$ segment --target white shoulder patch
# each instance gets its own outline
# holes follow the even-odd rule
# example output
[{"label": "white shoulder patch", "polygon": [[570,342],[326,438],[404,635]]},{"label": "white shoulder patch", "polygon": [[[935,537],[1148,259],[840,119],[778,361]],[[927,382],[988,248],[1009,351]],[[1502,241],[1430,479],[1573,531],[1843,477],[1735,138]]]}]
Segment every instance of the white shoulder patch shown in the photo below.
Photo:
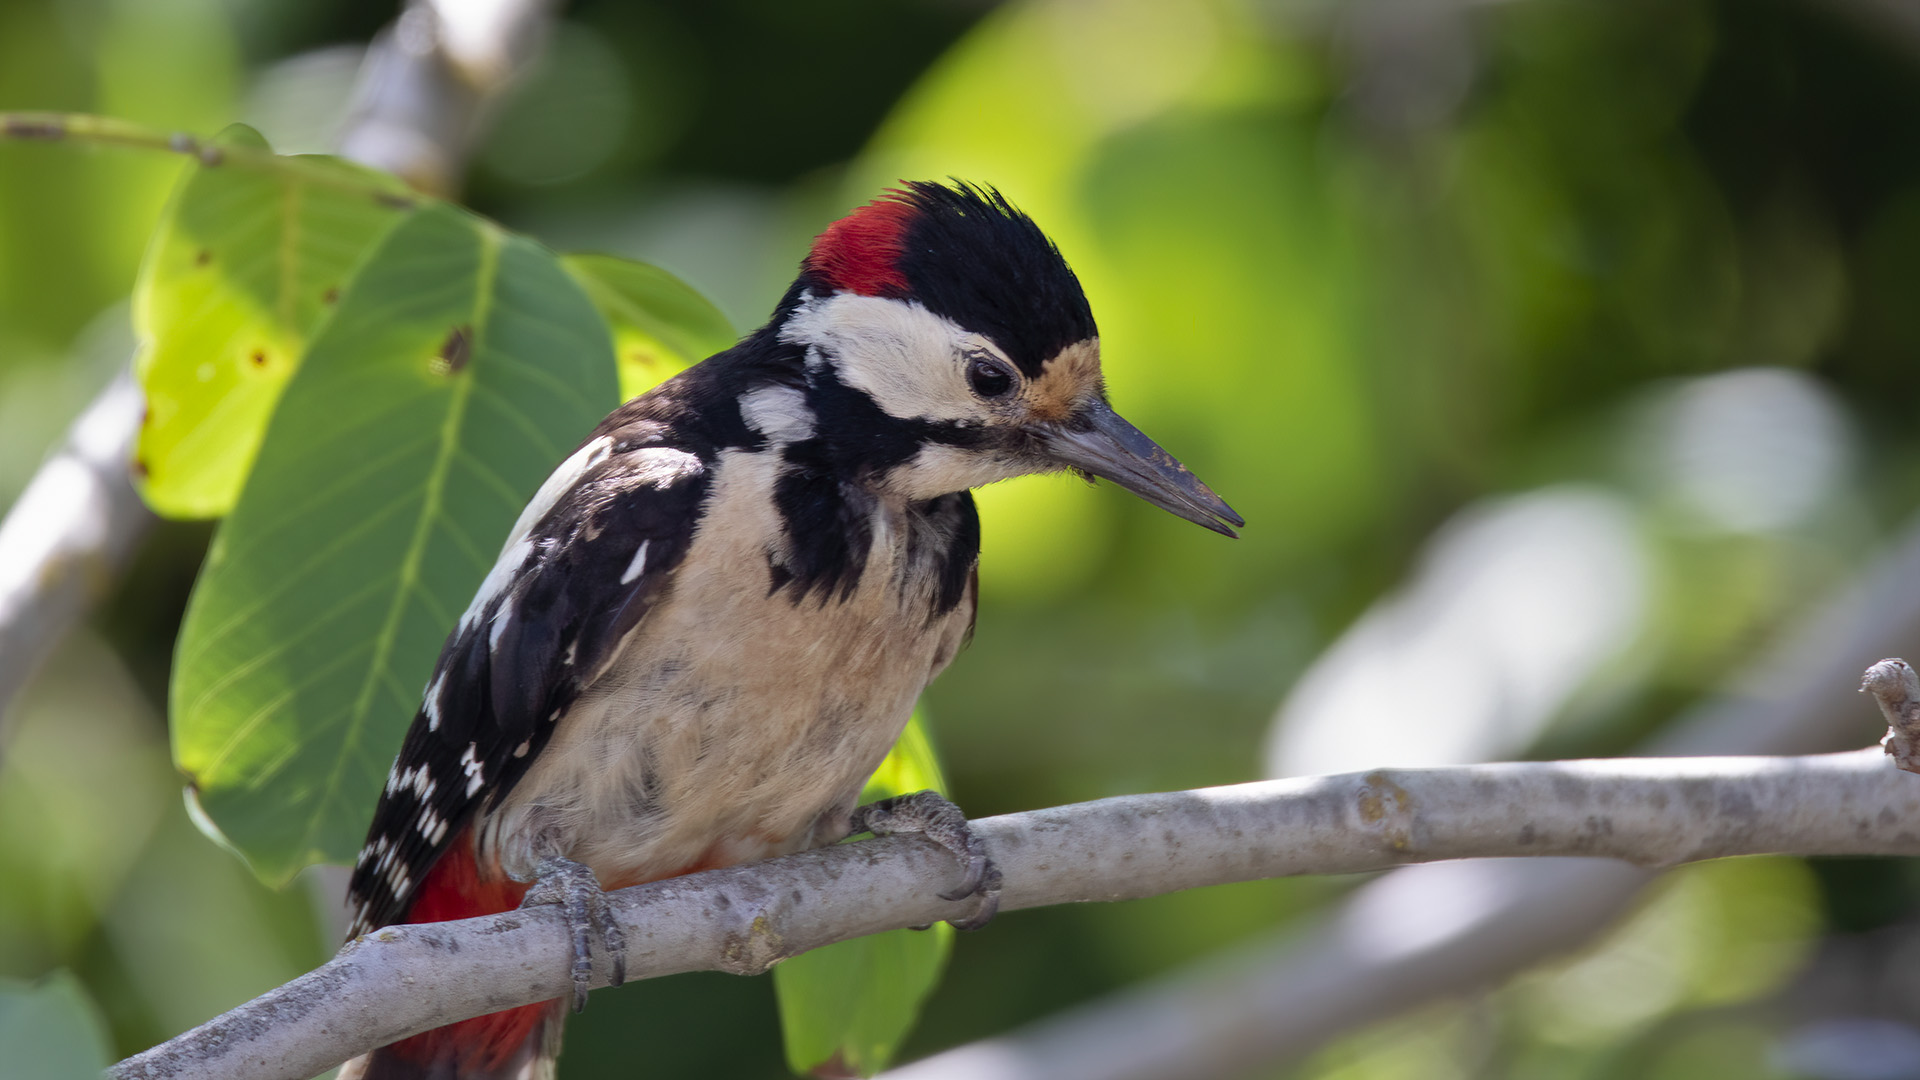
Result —
[{"label": "white shoulder patch", "polygon": [[436,674],[423,695],[423,708],[428,720],[428,731],[437,731],[441,720],[439,709],[439,700],[445,681],[447,672],[442,668]]},{"label": "white shoulder patch", "polygon": [[692,453],[670,447],[649,447],[634,451],[626,456],[631,478],[640,483],[663,487],[677,479],[700,472],[703,468],[700,458]]},{"label": "white shoulder patch", "polygon": [[502,553],[483,581],[459,622],[459,628],[463,633],[475,623],[489,603],[512,584],[518,571],[533,549],[532,542],[522,535],[516,538]]},{"label": "white shoulder patch", "polygon": [[763,435],[777,442],[798,442],[812,437],[815,429],[815,416],[800,390],[784,386],[764,386],[749,392],[740,401],[742,416],[747,425]]},{"label": "white shoulder patch", "polygon": [[585,474],[610,456],[614,442],[613,436],[604,435],[593,439],[560,464],[543,483],[519,515],[502,550],[509,548],[526,536],[537,522],[546,515],[566,492],[578,483]]},{"label": "white shoulder patch", "polygon": [[606,459],[611,453],[614,442],[611,436],[601,436],[590,441],[559,465],[543,483],[520,514],[502,546],[502,551],[459,622],[462,632],[473,624],[487,604],[508,587],[531,549],[526,537],[535,524],[591,469]]},{"label": "white shoulder patch", "polygon": [[[517,574],[534,548],[528,534],[590,471],[610,457],[615,440],[610,436],[599,436],[581,448],[553,472],[522,511],[499,556],[461,618],[460,629],[464,632],[477,622],[487,606],[513,584]],[[661,487],[704,468],[697,455],[671,447],[648,447],[627,454],[628,482]],[[496,642],[509,610],[503,606],[491,626],[492,642]],[[428,719],[437,724],[437,709]]]}]

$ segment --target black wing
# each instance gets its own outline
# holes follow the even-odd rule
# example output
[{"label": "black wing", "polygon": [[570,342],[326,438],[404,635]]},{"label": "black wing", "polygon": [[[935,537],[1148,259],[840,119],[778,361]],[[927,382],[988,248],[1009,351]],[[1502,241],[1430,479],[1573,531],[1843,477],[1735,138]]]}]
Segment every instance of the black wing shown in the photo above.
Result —
[{"label": "black wing", "polygon": [[379,802],[350,882],[351,937],[404,919],[417,888],[440,855],[483,806],[497,804],[521,778],[572,701],[666,588],[692,537],[709,481],[709,457],[663,444],[662,424],[642,422],[620,427],[618,412],[550,477],[524,512],[502,554],[445,646]]}]

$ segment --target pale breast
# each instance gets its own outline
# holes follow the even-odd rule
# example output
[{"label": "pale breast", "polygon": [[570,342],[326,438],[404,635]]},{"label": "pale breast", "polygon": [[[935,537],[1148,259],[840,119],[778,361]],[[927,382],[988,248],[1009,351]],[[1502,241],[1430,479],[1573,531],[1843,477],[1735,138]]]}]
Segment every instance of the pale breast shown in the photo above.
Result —
[{"label": "pale breast", "polygon": [[939,615],[930,545],[908,541],[927,526],[907,503],[874,501],[869,518],[873,540],[851,590],[773,592],[781,548],[769,549],[774,486],[782,465],[776,452],[724,451],[714,467],[714,494],[668,599],[653,610],[558,724],[552,741],[483,830],[509,872],[523,876],[546,850],[587,863],[607,885],[792,851],[835,839],[860,788],[896,739],[922,689],[953,656],[971,621],[972,598]]}]

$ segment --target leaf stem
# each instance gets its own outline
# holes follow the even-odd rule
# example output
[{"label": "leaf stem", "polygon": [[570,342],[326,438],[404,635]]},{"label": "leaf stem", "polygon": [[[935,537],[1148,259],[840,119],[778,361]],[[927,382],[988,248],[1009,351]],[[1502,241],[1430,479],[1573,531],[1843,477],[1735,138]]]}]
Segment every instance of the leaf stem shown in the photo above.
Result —
[{"label": "leaf stem", "polygon": [[318,155],[286,155],[183,132],[169,132],[121,119],[90,114],[29,111],[0,111],[0,139],[31,142],[60,142],[185,155],[204,168],[231,167],[278,174],[338,190],[361,194],[397,209],[412,209],[425,198],[388,174],[362,167],[349,170],[319,164],[334,161]]}]

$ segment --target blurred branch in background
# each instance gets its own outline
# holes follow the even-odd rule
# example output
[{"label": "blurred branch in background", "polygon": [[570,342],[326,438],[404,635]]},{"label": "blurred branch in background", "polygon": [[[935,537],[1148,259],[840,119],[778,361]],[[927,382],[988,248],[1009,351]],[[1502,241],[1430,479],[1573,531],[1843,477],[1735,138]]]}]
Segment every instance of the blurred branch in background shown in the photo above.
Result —
[{"label": "blurred branch in background", "polygon": [[1877,35],[1884,34],[1909,53],[1920,57],[1920,8],[1907,0],[1818,0],[1810,6],[1841,15],[1858,23],[1869,32]]},{"label": "blurred branch in background", "polygon": [[[1504,856],[1593,855],[1660,867],[1706,858],[1767,853],[1916,855],[1920,840],[1906,825],[1920,815],[1920,784],[1894,767],[1877,748],[1796,758],[1623,759],[1390,770],[1111,799],[974,821],[1005,877],[1002,909],[1133,899],[1189,888],[1277,876],[1358,872],[1409,863]],[[357,941],[326,966],[115,1068],[118,1077],[303,1077],[376,1046],[453,1021],[561,995],[569,987],[564,922],[556,908],[541,907],[481,919],[388,928]],[[968,915],[973,901],[938,900],[956,881],[956,866],[935,844],[889,837],[616,891],[612,911],[627,933],[626,972],[635,980],[704,969],[756,975],[778,961],[834,941]],[[1218,1044],[1209,1057],[1247,1045],[1222,1027],[1221,991],[1252,992],[1294,1016],[1330,1021],[1357,972],[1394,976],[1400,991],[1364,998],[1369,1007],[1407,999],[1423,982],[1398,968],[1409,957],[1435,963],[1427,947],[1435,915],[1481,926],[1483,890],[1437,890],[1429,879],[1407,896],[1398,877],[1369,888],[1316,949],[1314,979],[1255,972],[1257,986],[1213,984],[1199,994],[1147,995],[1096,1019],[1100,1031],[1070,1031],[1009,1055],[1004,1044],[968,1048],[898,1072],[900,1077],[1193,1077],[1193,1041]],[[1599,918],[1639,874],[1602,862],[1566,905]],[[1568,937],[1538,913],[1497,923],[1505,956]],[[1569,883],[1570,865],[1549,859],[1542,879],[1513,878],[1522,888]],[[1498,861],[1485,867],[1497,879],[1535,868]],[[1423,919],[1381,909],[1408,902],[1421,907]],[[1432,877],[1458,879],[1467,865],[1448,865]]]},{"label": "blurred branch in background", "polygon": [[[1546,859],[1423,866],[1398,871],[1362,889],[1332,915],[1289,928],[1268,944],[1237,947],[1231,955],[1010,1035],[958,1048],[888,1074],[901,1080],[1114,1080],[1176,1075],[1192,1079],[1232,1075],[1253,1065],[1301,1059],[1341,1036],[1429,1001],[1485,987],[1588,941],[1619,918],[1656,875],[1615,861]],[[1690,710],[1645,749],[1649,754],[1789,754],[1827,751],[1859,739],[1863,725],[1835,692],[1889,643],[1920,637],[1920,522],[1913,522],[1899,541],[1847,588],[1728,683],[1719,696]],[[1394,687],[1383,698],[1404,701],[1406,688]]]},{"label": "blurred branch in background", "polygon": [[[155,521],[129,480],[129,463],[143,413],[139,392],[125,373],[116,376],[76,421],[63,446],[48,458],[0,524],[0,749],[4,749],[8,706],[67,633],[110,589]],[[414,0],[367,52],[350,116],[338,140],[343,156],[397,174],[424,191],[452,194],[491,104],[539,49],[552,0],[506,0],[468,5],[447,0]]]},{"label": "blurred branch in background", "polygon": [[339,146],[341,156],[397,174],[422,191],[450,197],[458,191],[465,167],[497,97],[534,58],[544,42],[554,0],[496,0],[487,4],[454,0],[411,0],[396,23],[375,40],[367,55]]},{"label": "blurred branch in background", "polygon": [[0,758],[6,749],[8,704],[80,618],[100,600],[150,528],[153,518],[131,486],[128,465],[143,406],[140,392],[125,372],[116,376],[71,427],[62,445],[51,454],[0,524]]}]

